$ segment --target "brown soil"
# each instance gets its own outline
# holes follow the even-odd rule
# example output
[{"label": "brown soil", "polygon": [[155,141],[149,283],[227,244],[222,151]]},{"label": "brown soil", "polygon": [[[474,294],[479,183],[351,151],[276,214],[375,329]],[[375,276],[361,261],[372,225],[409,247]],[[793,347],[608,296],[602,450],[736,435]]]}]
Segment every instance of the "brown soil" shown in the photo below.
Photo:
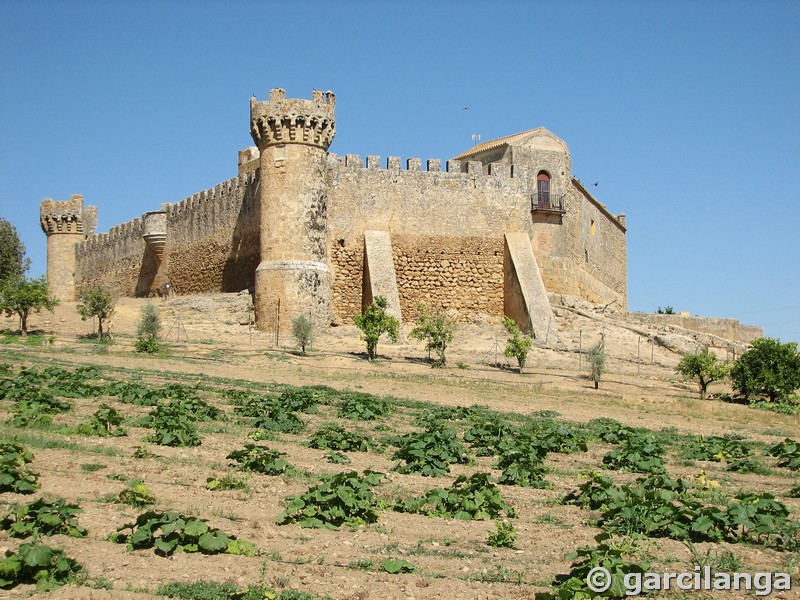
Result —
[{"label": "brown soil", "polygon": [[[364,468],[390,473],[387,481],[375,493],[389,501],[448,485],[460,474],[493,469],[494,458],[480,458],[470,466],[454,466],[450,476],[434,479],[392,472],[391,453],[350,453],[352,466],[329,465],[321,452],[301,444],[322,423],[334,421],[379,438],[414,429],[408,410],[382,422],[394,432],[375,431],[375,424],[338,420],[325,408],[319,415],[301,415],[308,425],[305,432],[262,443],[287,453],[287,459],[307,475],[279,477],[249,474],[247,490],[211,492],[205,488],[206,478],[227,473],[225,455],[246,443],[248,428],[234,420],[202,426],[203,444],[195,448],[166,448],[145,442],[152,430],[129,426],[129,436],[105,439],[32,431],[34,437],[78,443],[81,449],[34,448],[34,470],[40,473],[41,490],[34,496],[1,494],[0,510],[43,494],[81,502],[80,522],[90,533],[84,540],[57,536],[47,541],[84,565],[94,582],[107,582],[112,590],[68,586],[50,594],[54,598],[155,598],[154,591],[165,582],[220,581],[245,586],[259,582],[279,589],[290,588],[341,599],[380,598],[532,598],[547,588],[556,575],[569,572],[568,553],[592,542],[599,530],[588,524],[593,515],[576,507],[561,505],[560,499],[580,483],[579,471],[598,468],[610,445],[592,444],[588,453],[569,455],[552,454],[548,459],[550,490],[502,486],[502,494],[520,515],[513,521],[519,532],[516,549],[492,548],[485,544],[492,522],[436,519],[384,510],[378,523],[355,530],[327,531],[274,523],[287,495],[304,492],[319,474]],[[129,380],[140,376],[147,384],[210,382],[217,386],[277,383],[300,385],[318,384],[453,406],[487,405],[496,410],[528,414],[543,410],[557,411],[565,419],[582,422],[608,416],[629,425],[710,435],[733,433],[769,443],[798,435],[799,419],[713,400],[699,402],[694,386],[676,380],[673,369],[680,356],[662,347],[653,348],[625,324],[623,316],[599,314],[595,319],[562,309],[555,327],[562,350],[533,347],[524,375],[511,368],[501,351],[506,337],[499,323],[490,319],[461,327],[443,369],[431,369],[418,342],[381,343],[379,360],[368,364],[355,327],[342,326],[323,333],[310,356],[298,356],[287,337],[275,348],[274,334],[253,331],[228,309],[202,297],[195,302],[179,299],[160,304],[169,354],[150,358],[132,352],[136,320],[144,301],[127,299],[119,301],[113,322],[114,343],[104,347],[85,337],[93,332],[92,323],[81,321],[70,302],[30,319],[31,328],[55,336],[51,343],[33,347],[14,340],[0,361],[15,364],[102,365],[106,377]],[[158,500],[157,507],[202,516],[213,526],[255,543],[260,553],[255,557],[183,554],[163,559],[146,550],[132,551],[104,539],[143,511],[101,500],[121,492],[125,482],[109,478],[113,474],[142,478]],[[784,495],[796,482],[788,470],[775,468],[766,476],[728,473],[720,463],[691,463],[671,455],[669,474],[690,479],[704,471],[730,495],[744,489]],[[797,570],[800,557],[755,546],[697,544],[699,553],[732,550],[747,572]],[[691,570],[691,553],[685,545],[671,540],[648,540],[643,547],[664,570]],[[579,353],[565,349],[594,344],[603,333],[609,358],[599,391],[579,368]],[[75,400],[75,410],[55,420],[72,424],[91,416],[99,402],[109,402],[128,417],[144,416],[149,410],[104,399]],[[395,575],[377,572],[377,565],[387,557],[405,558],[416,566],[415,574]],[[20,542],[0,531],[0,551],[16,548]],[[8,598],[24,597],[35,590],[31,585],[4,592]],[[152,458],[135,459],[132,452],[141,444],[155,454]],[[28,432],[3,424],[0,439]],[[780,497],[796,517],[800,500]],[[207,399],[229,412],[232,407],[213,393]],[[6,420],[10,403],[0,401],[0,419]],[[751,597],[746,594],[708,594],[709,598]],[[0,328],[14,329],[15,321],[7,318]],[[95,463],[103,466],[89,473],[83,465]],[[774,598],[798,598],[797,591]],[[636,478],[631,475],[613,474],[623,480]],[[371,560],[372,569],[356,568]]]}]

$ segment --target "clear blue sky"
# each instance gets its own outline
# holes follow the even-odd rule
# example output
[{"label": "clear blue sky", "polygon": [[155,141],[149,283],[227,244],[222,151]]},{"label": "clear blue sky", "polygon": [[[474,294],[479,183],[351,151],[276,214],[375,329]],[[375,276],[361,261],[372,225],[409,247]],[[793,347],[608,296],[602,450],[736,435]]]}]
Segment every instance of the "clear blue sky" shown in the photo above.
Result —
[{"label": "clear blue sky", "polygon": [[799,1],[607,2],[177,2],[14,2],[0,0],[0,215],[16,225],[32,259],[34,276],[45,272],[46,240],[38,225],[38,205],[45,196],[64,201],[77,192],[99,207],[99,232],[236,176],[237,151],[250,145],[248,98],[266,99],[270,87],[285,87],[288,97],[309,97],[312,88],[333,90],[337,96],[337,134],[331,152],[448,159],[471,146],[474,132],[486,140],[544,125],[566,141],[572,153],[574,176],[587,183],[600,182],[592,191],[614,213],[628,214],[629,309],[649,312],[666,305],[695,314],[732,317],[765,327],[766,334],[787,341],[800,339],[800,5]]}]

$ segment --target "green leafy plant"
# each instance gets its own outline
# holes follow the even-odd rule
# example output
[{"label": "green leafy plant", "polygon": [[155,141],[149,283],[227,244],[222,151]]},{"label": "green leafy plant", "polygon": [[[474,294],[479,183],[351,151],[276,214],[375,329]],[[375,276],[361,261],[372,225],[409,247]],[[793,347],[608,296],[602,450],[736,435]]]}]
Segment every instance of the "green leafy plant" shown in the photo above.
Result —
[{"label": "green leafy plant", "polygon": [[435,366],[444,366],[446,362],[446,349],[452,341],[456,328],[456,323],[448,314],[441,309],[428,310],[424,305],[419,305],[418,310],[418,317],[416,327],[408,334],[411,338],[426,342],[425,350],[429,352],[436,352],[437,360],[432,364]]},{"label": "green leafy plant", "polygon": [[515,548],[518,532],[512,523],[505,521],[495,521],[495,531],[489,533],[487,540],[487,544],[490,546],[495,547]]},{"label": "green leafy plant", "polygon": [[465,442],[469,444],[475,452],[477,456],[492,456],[498,453],[504,441],[511,440],[517,431],[511,426],[503,422],[496,419],[485,419],[477,422],[465,432],[463,437]]},{"label": "green leafy plant", "polygon": [[205,488],[212,491],[221,491],[228,490],[245,489],[247,486],[247,481],[227,472],[226,474],[221,477],[208,477]]},{"label": "green leafy plant", "polygon": [[260,585],[252,585],[243,590],[231,583],[221,583],[200,580],[192,583],[176,582],[163,585],[156,590],[156,595],[185,600],[315,600],[314,596],[292,590],[284,590],[278,593],[271,589]]},{"label": "green leafy plant", "polygon": [[123,417],[113,408],[106,404],[102,404],[89,421],[82,423],[77,427],[77,433],[83,435],[103,437],[118,437],[127,435],[126,429],[122,428]]},{"label": "green leafy plant", "polygon": [[508,317],[504,317],[503,321],[503,325],[506,330],[512,337],[507,341],[504,353],[507,358],[516,358],[518,365],[520,374],[522,374],[533,340],[530,335],[524,335],[520,328],[514,320]]},{"label": "green leafy plant", "polygon": [[286,509],[277,517],[278,524],[298,523],[302,527],[337,529],[343,525],[350,527],[376,522],[379,516],[380,504],[370,488],[379,484],[384,474],[366,470],[361,477],[354,471],[332,475],[324,478],[321,482],[304,493],[288,496]]},{"label": "green leafy plant", "polygon": [[402,559],[392,558],[387,558],[381,562],[381,570],[387,573],[393,574],[412,573],[415,571],[415,566],[408,561]]},{"label": "green leafy plant", "polygon": [[710,436],[712,437],[696,436],[686,441],[681,451],[683,457],[691,459],[717,462],[737,460],[742,459],[750,455],[750,447],[745,443],[738,439],[731,437]]},{"label": "green leafy plant", "polygon": [[652,434],[642,434],[638,433],[630,435],[619,444],[618,448],[606,454],[603,459],[603,463],[610,469],[615,470],[633,471],[643,473],[664,473],[665,469],[662,458],[665,451],[663,447]]},{"label": "green leafy plant", "polygon": [[151,337],[137,339],[134,346],[135,351],[139,353],[156,354],[161,350],[161,344],[157,338]]},{"label": "green leafy plant", "polygon": [[86,530],[77,523],[76,517],[82,511],[77,504],[69,504],[63,499],[47,500],[43,498],[39,499],[17,508],[6,515],[0,522],[0,528],[8,532],[13,537],[24,538],[32,536],[46,536],[60,534],[75,537],[86,537]]},{"label": "green leafy plant", "polygon": [[470,476],[462,475],[457,478],[450,488],[436,488],[429,491],[422,497],[397,501],[392,508],[399,512],[419,513],[437,517],[467,520],[486,520],[501,517],[504,511],[507,518],[516,517],[515,511],[507,505],[489,473],[479,473]]},{"label": "green leafy plant", "polygon": [[549,486],[544,479],[546,471],[543,461],[547,451],[540,447],[527,443],[523,437],[518,443],[503,449],[497,466],[502,472],[499,483],[509,485],[515,485],[524,487],[543,488]]},{"label": "green leafy plant", "polygon": [[[560,600],[585,600],[598,597],[618,599],[628,598],[628,591],[625,585],[625,576],[629,574],[642,574],[651,571],[651,563],[638,559],[638,547],[625,540],[619,540],[605,533],[595,536],[597,545],[593,547],[584,547],[567,557],[573,560],[570,572],[565,580],[554,582],[555,593],[549,597]],[[588,584],[593,573],[598,568],[606,569],[611,578],[611,584],[607,591],[600,593],[593,591]]]},{"label": "green leafy plant", "polygon": [[327,451],[323,456],[329,463],[334,464],[348,465],[352,463],[351,459],[346,455],[340,452],[336,451]]},{"label": "green leafy plant", "polygon": [[274,476],[293,472],[294,468],[289,462],[284,459],[286,453],[273,450],[266,446],[262,446],[253,444],[246,444],[243,449],[234,451],[227,455],[227,459],[231,461],[233,466],[240,470],[262,473],[262,474]]},{"label": "green leafy plant", "polygon": [[796,341],[783,344],[778,340],[771,338],[760,338],[753,341],[752,347],[737,360],[731,370],[730,375],[733,387],[746,397],[755,394],[763,394],[771,402],[787,397],[800,388],[800,354]]},{"label": "green leafy plant", "polygon": [[697,353],[684,355],[675,369],[678,374],[687,379],[696,380],[699,386],[700,399],[705,400],[708,386],[713,382],[721,380],[726,377],[730,370],[730,366],[719,361],[716,356],[710,353],[707,348],[702,351]]},{"label": "green leafy plant", "polygon": [[312,345],[314,334],[314,327],[313,322],[310,317],[304,314],[298,314],[292,321],[292,334],[295,340],[300,347],[302,355],[306,355],[306,350]]},{"label": "green leafy plant", "polygon": [[787,438],[782,442],[777,443],[769,448],[769,454],[780,459],[778,466],[787,468],[796,471],[800,470],[800,442]]},{"label": "green leafy plant", "polygon": [[382,334],[386,333],[393,342],[397,341],[399,334],[399,320],[387,312],[388,303],[385,297],[379,296],[366,308],[363,314],[355,317],[354,322],[361,331],[362,339],[366,341],[367,347],[368,360],[373,361],[377,355],[377,344]]},{"label": "green leafy plant", "polygon": [[15,227],[6,219],[0,217],[0,281],[15,277],[19,277],[26,273],[30,264],[30,260],[25,257],[26,251],[24,244],[21,240]]},{"label": "green leafy plant", "polygon": [[308,445],[313,448],[326,450],[368,452],[371,445],[369,438],[362,434],[355,432],[348,431],[342,427],[335,424],[328,424],[312,435],[309,440]]},{"label": "green leafy plant", "polygon": [[374,395],[360,392],[344,392],[340,397],[337,408],[337,417],[354,420],[369,421],[376,420],[389,414],[391,410],[388,402],[384,399]]},{"label": "green leafy plant", "polygon": [[0,492],[12,492],[24,494],[33,493],[39,486],[37,482],[38,474],[26,469],[25,465],[33,461],[34,457],[30,451],[18,445],[9,443],[0,443]]},{"label": "green leafy plant", "polygon": [[62,550],[54,549],[36,541],[21,544],[16,552],[6,550],[4,558],[0,559],[0,588],[9,589],[21,584],[36,584],[37,590],[42,591],[50,591],[68,583],[75,581],[81,574],[82,568],[78,563],[66,556]]},{"label": "green leafy plant", "polygon": [[161,396],[158,392],[138,382],[129,382],[119,381],[108,384],[103,391],[104,394],[116,397],[119,402],[143,406],[153,406],[157,405]]},{"label": "green leafy plant", "polygon": [[217,529],[209,527],[205,520],[186,516],[174,511],[163,512],[149,511],[140,515],[135,522],[121,526],[109,539],[116,543],[126,543],[129,550],[155,548],[156,555],[169,556],[176,552],[201,552],[207,554],[225,553],[252,556],[255,551],[255,545],[238,539]]},{"label": "green leafy plant", "polygon": [[98,338],[102,338],[109,332],[104,332],[103,325],[110,319],[114,312],[115,306],[115,300],[110,290],[103,285],[97,284],[82,291],[79,297],[79,303],[76,308],[83,321],[91,317],[96,317],[98,321]]},{"label": "green leafy plant", "polygon": [[468,464],[469,458],[466,449],[457,439],[457,433],[455,429],[449,428],[440,423],[435,423],[423,432],[406,434],[397,440],[398,449],[392,457],[405,462],[395,466],[394,470],[403,473],[419,473],[425,476],[434,477],[444,475],[450,472],[449,464]]},{"label": "green leafy plant", "polygon": [[129,482],[126,487],[118,495],[113,501],[118,504],[123,504],[139,508],[155,504],[156,500],[149,488],[144,485],[144,480],[137,478]]},{"label": "green leafy plant", "polygon": [[179,404],[171,404],[157,406],[154,410],[149,413],[146,425],[154,429],[154,433],[147,440],[159,445],[184,447],[201,445],[201,440],[198,434],[194,415],[188,412]]}]

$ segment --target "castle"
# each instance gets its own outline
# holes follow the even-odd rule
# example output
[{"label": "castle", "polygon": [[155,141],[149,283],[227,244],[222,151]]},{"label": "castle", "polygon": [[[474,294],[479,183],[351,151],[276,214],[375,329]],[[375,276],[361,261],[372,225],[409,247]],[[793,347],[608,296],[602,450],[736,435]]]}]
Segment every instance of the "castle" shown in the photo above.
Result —
[{"label": "castle", "polygon": [[379,156],[335,155],[327,151],[335,135],[335,95],[315,90],[311,99],[286,99],[284,89],[272,89],[268,101],[250,100],[250,132],[256,145],[238,153],[238,176],[197,194],[96,235],[97,208],[84,206],[80,195],[66,202],[47,199],[41,203],[41,225],[47,236],[47,275],[53,291],[62,300],[74,300],[79,289],[99,282],[121,296],[148,296],[159,292],[168,282],[175,294],[254,291],[256,325],[270,331],[303,312],[322,325],[347,323],[377,296],[387,297],[390,311],[403,320],[414,320],[419,304],[449,309],[462,321],[482,314],[511,316],[525,331],[544,332],[553,316],[547,293],[561,293],[627,309],[627,263],[625,215],[612,215],[572,174],[568,145],[543,127],[476,145],[442,165],[440,160],[401,159],[389,156],[383,165]]}]

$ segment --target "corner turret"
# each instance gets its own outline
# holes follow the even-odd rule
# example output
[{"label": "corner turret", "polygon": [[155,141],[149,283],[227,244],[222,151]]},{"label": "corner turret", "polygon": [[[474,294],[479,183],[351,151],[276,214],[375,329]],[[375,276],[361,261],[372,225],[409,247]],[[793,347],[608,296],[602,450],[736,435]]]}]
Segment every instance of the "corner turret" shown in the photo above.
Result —
[{"label": "corner turret", "polygon": [[47,237],[47,277],[51,292],[57,298],[62,301],[71,301],[76,299],[75,280],[75,245],[94,234],[97,224],[97,210],[96,206],[83,207],[83,196],[73,194],[70,201],[54,201],[49,198],[42,201],[40,205],[40,224]]}]

